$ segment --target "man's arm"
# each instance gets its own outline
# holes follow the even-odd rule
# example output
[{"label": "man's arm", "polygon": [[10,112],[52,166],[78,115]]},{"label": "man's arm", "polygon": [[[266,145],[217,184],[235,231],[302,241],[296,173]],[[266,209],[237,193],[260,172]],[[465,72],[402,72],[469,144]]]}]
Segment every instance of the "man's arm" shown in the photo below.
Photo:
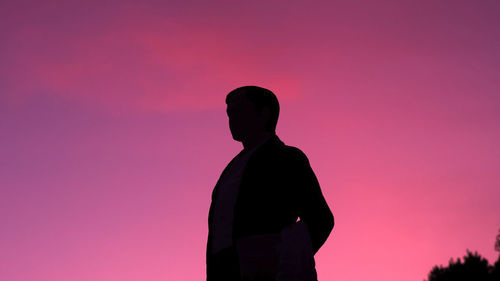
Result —
[{"label": "man's arm", "polygon": [[311,167],[308,159],[304,153],[297,148],[293,161],[292,175],[295,180],[294,184],[299,207],[299,218],[306,223],[311,237],[313,251],[314,255],[324,243],[332,231],[334,224],[334,217],[323,195],[318,181]]}]

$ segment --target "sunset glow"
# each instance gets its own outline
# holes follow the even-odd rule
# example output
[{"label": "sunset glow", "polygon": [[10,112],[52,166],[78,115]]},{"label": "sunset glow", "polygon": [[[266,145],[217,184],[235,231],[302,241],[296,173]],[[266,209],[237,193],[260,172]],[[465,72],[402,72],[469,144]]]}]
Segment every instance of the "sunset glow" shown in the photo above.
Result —
[{"label": "sunset glow", "polygon": [[258,85],[274,91],[282,106],[276,133],[285,144],[299,147],[308,157],[335,218],[335,229],[315,257],[319,281],[407,281],[423,281],[433,266],[476,250],[491,262],[498,258],[493,246],[500,226],[500,51],[500,2],[494,1],[61,1],[21,1],[0,2],[0,281],[115,281],[204,280],[208,216],[212,190],[224,167],[243,147],[231,138],[225,108],[225,94],[242,85]]}]

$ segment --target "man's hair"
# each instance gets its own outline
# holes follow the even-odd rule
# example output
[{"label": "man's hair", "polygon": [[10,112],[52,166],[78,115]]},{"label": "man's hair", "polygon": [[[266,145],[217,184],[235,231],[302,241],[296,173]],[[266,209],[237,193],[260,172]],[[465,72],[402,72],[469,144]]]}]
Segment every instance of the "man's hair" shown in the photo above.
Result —
[{"label": "man's hair", "polygon": [[264,107],[270,108],[270,117],[266,125],[265,129],[268,131],[274,132],[276,128],[277,123],[279,114],[279,103],[277,98],[273,92],[267,89],[261,87],[255,86],[244,86],[235,89],[228,93],[225,100],[227,105],[229,100],[233,96],[238,93],[242,94],[255,105],[257,112],[261,112]]}]

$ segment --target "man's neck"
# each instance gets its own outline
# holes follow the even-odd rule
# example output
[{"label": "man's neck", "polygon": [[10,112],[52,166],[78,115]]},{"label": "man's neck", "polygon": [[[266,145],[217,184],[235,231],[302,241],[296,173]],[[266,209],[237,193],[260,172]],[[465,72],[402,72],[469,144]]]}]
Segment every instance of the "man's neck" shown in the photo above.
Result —
[{"label": "man's neck", "polygon": [[270,138],[275,135],[275,132],[263,132],[255,136],[250,139],[246,140],[242,142],[245,150],[250,150],[255,147],[261,144]]}]

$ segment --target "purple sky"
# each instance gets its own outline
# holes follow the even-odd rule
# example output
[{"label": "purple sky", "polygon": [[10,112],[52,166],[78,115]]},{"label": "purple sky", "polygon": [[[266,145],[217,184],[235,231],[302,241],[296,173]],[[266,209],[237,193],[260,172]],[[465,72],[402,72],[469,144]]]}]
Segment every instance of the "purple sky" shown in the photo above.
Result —
[{"label": "purple sky", "polygon": [[276,134],[287,144],[299,147],[307,154],[337,222],[329,239],[315,257],[320,280],[423,280],[433,266],[465,254],[466,249],[476,250],[492,262],[499,256],[492,247],[500,226],[500,130],[498,124],[500,117],[500,4],[496,1],[478,1],[162,1],[5,1],[0,4],[0,221],[0,279],[12,281],[52,281],[203,280],[205,276],[205,253],[211,192],[223,168],[243,147],[230,137],[224,102],[226,93],[239,86],[251,84],[267,87],[276,93],[282,106]]}]

